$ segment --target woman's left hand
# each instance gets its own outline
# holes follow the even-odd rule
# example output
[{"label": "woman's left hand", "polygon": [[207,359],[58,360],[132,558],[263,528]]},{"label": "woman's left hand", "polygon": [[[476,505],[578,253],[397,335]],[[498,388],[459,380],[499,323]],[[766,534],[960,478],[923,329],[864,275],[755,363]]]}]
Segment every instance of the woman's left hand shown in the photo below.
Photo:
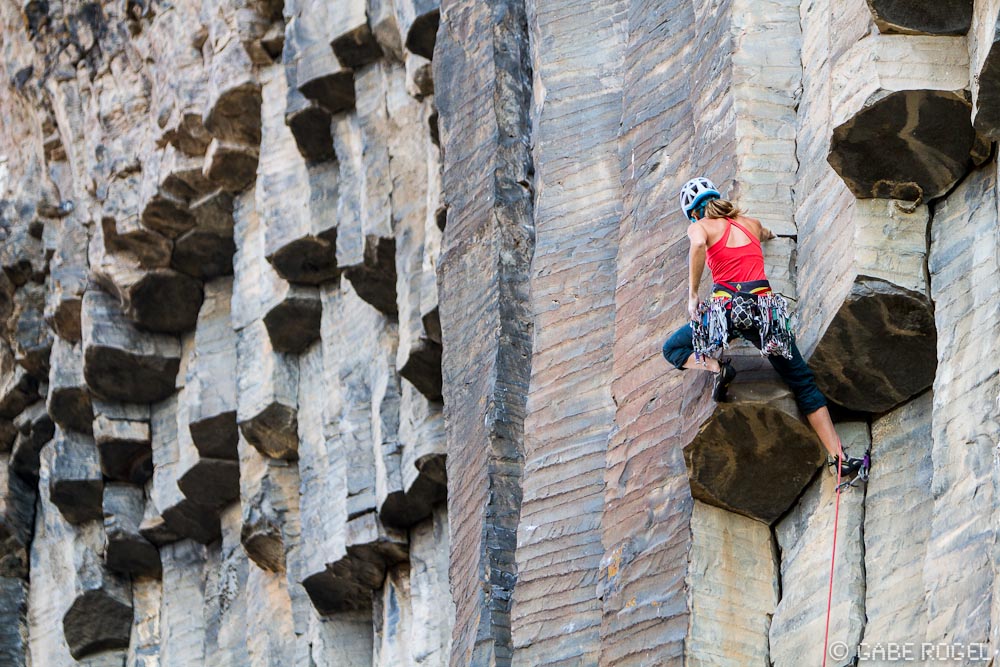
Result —
[{"label": "woman's left hand", "polygon": [[692,321],[699,321],[698,308],[700,304],[700,301],[697,295],[690,295],[688,301],[688,313]]}]

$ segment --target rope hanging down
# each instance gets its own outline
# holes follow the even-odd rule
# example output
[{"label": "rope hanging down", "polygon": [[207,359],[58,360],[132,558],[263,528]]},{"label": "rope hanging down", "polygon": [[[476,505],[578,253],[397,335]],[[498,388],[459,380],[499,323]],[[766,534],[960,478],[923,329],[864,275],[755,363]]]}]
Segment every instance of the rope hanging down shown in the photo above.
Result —
[{"label": "rope hanging down", "polygon": [[839,461],[836,461],[837,465],[837,476],[835,513],[833,535],[833,548],[832,552],[827,605],[823,649],[823,657],[822,666],[826,667],[828,654],[828,638],[831,613],[836,549],[838,527],[840,498],[842,490],[841,477],[841,467]]},{"label": "rope hanging down", "polygon": [[[859,482],[864,484],[868,481],[871,462],[870,450],[865,453],[861,468],[853,479],[842,481],[840,461],[835,459],[837,466],[837,476],[833,544],[831,563],[823,649],[823,667],[826,667],[828,655],[828,639],[831,614],[837,538],[839,517],[839,509],[841,492],[848,487],[856,486]],[[842,444],[838,439],[838,445],[843,453],[844,452]]]}]

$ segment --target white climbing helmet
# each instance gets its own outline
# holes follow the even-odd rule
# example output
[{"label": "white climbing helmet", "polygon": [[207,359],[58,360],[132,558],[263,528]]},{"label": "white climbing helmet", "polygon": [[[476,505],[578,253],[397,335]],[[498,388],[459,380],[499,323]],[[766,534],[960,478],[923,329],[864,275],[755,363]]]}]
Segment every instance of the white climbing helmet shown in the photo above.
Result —
[{"label": "white climbing helmet", "polygon": [[691,213],[694,210],[708,198],[721,198],[721,194],[713,183],[705,177],[698,177],[690,180],[683,186],[680,192],[680,204],[685,217],[693,221]]}]

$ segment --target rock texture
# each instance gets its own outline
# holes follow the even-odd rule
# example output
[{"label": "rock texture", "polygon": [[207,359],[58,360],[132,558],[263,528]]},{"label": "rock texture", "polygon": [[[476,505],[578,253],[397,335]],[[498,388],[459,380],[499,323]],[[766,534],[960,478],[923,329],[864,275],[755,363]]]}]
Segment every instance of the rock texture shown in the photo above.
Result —
[{"label": "rock texture", "polygon": [[861,0],[614,0],[586,5],[562,0],[231,0],[7,2],[0,10],[0,663],[28,667],[344,666],[349,667],[493,667],[819,664],[837,495],[816,439],[768,362],[744,342],[729,349],[740,372],[727,403],[712,403],[708,373],[672,370],[658,353],[664,337],[685,323],[688,244],[675,196],[684,180],[703,173],[779,236],[763,245],[772,287],[794,299],[798,338],[850,454],[873,453],[871,481],[841,494],[830,639],[848,648],[833,664],[880,662],[869,647],[895,642],[1000,646],[1000,595],[997,590],[1000,211],[993,140],[998,134],[997,2]]}]

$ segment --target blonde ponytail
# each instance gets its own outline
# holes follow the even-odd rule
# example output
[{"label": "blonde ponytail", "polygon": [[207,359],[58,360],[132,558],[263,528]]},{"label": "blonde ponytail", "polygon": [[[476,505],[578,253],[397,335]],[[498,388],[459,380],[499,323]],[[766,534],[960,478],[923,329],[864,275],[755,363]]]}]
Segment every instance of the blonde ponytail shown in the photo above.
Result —
[{"label": "blonde ponytail", "polygon": [[741,210],[736,207],[732,202],[722,199],[713,199],[706,204],[704,217],[709,218],[735,218],[741,215]]}]

